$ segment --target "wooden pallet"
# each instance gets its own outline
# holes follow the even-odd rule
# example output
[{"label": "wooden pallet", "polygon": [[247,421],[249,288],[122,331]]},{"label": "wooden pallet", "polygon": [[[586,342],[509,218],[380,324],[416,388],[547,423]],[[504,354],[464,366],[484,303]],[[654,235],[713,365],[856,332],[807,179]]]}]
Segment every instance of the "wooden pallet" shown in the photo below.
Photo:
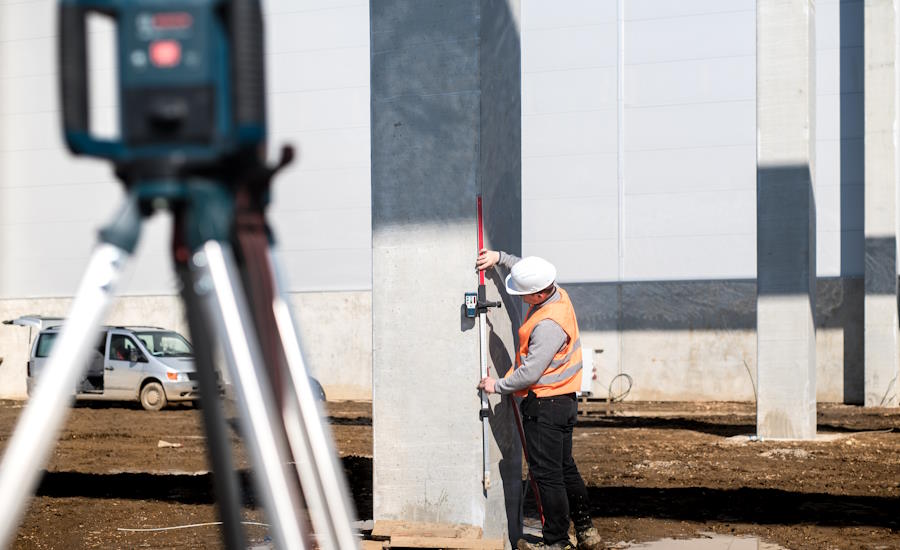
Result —
[{"label": "wooden pallet", "polygon": [[470,525],[414,522],[390,520],[383,520],[376,523],[370,536],[371,540],[362,541],[362,550],[374,550],[404,548],[461,549],[487,550],[503,550],[504,546],[502,539],[482,539],[482,528]]}]

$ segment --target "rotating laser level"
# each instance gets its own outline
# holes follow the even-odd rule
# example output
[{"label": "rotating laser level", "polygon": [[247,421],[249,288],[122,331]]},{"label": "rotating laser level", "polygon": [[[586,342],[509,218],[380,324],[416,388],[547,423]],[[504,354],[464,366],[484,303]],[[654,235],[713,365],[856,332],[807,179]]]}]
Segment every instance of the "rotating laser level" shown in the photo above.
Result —
[{"label": "rotating laser level", "polygon": [[[194,0],[61,0],[59,6],[61,82],[64,135],[71,150],[77,154],[106,158],[140,178],[178,174],[186,169],[217,163],[244,150],[255,150],[265,141],[266,129],[262,16],[258,1]],[[86,18],[92,12],[112,17],[116,27],[120,139],[116,140],[100,139],[90,129]]]}]

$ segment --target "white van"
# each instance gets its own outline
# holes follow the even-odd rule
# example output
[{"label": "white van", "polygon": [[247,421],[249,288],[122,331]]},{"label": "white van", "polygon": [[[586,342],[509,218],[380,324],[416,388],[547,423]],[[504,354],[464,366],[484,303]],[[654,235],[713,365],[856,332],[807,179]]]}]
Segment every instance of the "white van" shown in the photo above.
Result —
[{"label": "white van", "polygon": [[[139,401],[144,409],[156,411],[173,402],[192,402],[199,398],[197,377],[191,344],[177,332],[156,327],[106,326],[98,333],[88,366],[75,389],[76,399],[92,400]],[[4,322],[40,330],[32,343],[27,369],[27,391],[31,394],[60,330],[62,320],[35,316],[27,316]]]}]

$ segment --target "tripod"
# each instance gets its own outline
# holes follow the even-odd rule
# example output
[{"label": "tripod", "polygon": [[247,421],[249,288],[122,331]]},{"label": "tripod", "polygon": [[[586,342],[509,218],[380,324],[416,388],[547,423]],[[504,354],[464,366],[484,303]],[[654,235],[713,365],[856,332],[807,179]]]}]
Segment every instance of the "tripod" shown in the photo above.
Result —
[{"label": "tripod", "polygon": [[295,325],[280,280],[276,256],[264,211],[272,176],[293,157],[291,150],[284,149],[281,163],[273,169],[262,164],[255,153],[244,153],[211,166],[171,165],[169,172],[149,179],[144,172],[119,169],[129,194],[112,222],[103,228],[64,325],[30,401],[23,412],[0,465],[0,545],[10,544],[72,401],[72,391],[86,366],[95,334],[113,300],[115,288],[126,261],[135,250],[144,218],[162,208],[174,213],[173,257],[194,345],[208,448],[227,549],[244,549],[247,545],[241,522],[241,489],[233,465],[231,446],[213,359],[217,343],[222,346],[237,398],[241,432],[251,459],[255,492],[265,510],[277,548],[310,549],[314,531],[318,548],[350,549],[358,546],[352,527],[353,516],[343,476],[309,382]]}]

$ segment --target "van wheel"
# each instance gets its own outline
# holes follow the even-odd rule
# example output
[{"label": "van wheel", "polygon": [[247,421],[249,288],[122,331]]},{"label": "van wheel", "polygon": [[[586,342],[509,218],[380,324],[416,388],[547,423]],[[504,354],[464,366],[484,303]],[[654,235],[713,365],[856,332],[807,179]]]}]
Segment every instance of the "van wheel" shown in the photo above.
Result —
[{"label": "van wheel", "polygon": [[142,389],[140,395],[141,404],[144,409],[150,411],[158,411],[165,407],[167,402],[164,390],[161,384],[157,382],[148,382]]}]

